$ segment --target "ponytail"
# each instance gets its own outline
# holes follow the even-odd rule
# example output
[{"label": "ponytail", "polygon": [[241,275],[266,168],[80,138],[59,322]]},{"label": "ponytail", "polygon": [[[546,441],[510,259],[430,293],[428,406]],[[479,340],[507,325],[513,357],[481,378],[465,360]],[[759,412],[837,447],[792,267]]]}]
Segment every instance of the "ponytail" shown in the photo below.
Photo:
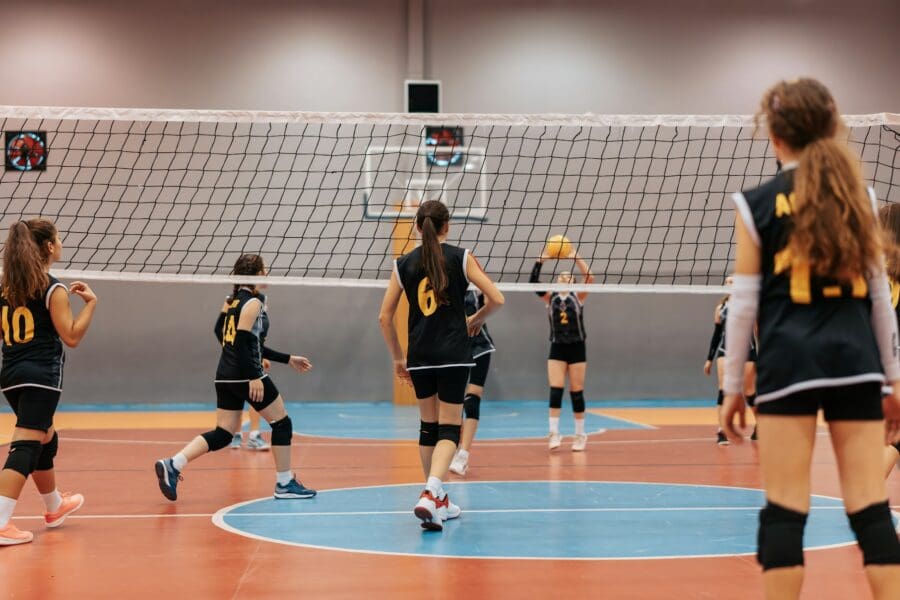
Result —
[{"label": "ponytail", "polygon": [[51,222],[41,219],[33,219],[28,221],[18,221],[10,226],[9,233],[4,247],[2,281],[0,285],[3,295],[12,308],[23,306],[31,299],[40,298],[49,285],[49,278],[46,271],[50,256],[45,243],[55,241],[58,232]]},{"label": "ponytail", "polygon": [[[233,275],[240,275],[257,276],[263,273],[264,269],[264,262],[261,256],[254,254],[243,254],[237,260],[231,273]],[[226,300],[229,302],[233,301],[239,290],[244,284],[234,284],[232,293]],[[252,286],[254,295],[258,294],[255,285]]]},{"label": "ponytail", "polygon": [[416,223],[422,234],[422,267],[426,274],[438,305],[448,304],[447,289],[449,282],[443,251],[440,245],[439,235],[449,221],[449,213],[445,205],[441,201],[432,200],[421,203],[416,218]]},{"label": "ponytail", "polygon": [[881,256],[882,246],[872,205],[856,161],[845,145],[830,137],[822,137],[806,145],[801,152],[794,182],[795,200],[793,226],[789,246],[795,258],[808,260],[814,275],[835,279],[843,283],[851,283],[854,278],[866,275],[875,261]]}]

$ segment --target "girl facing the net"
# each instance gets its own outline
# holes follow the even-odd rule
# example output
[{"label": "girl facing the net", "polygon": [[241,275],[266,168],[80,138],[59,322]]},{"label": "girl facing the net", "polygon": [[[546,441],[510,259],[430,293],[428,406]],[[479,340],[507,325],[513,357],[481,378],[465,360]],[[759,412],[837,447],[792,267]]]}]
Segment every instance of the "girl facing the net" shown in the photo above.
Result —
[{"label": "girl facing the net", "polygon": [[[419,442],[420,458],[427,481],[413,511],[424,529],[441,531],[444,521],[458,517],[461,509],[452,503],[443,488],[443,482],[460,440],[463,405],[470,369],[473,365],[470,336],[479,333],[487,317],[503,305],[504,297],[468,250],[445,243],[449,230],[449,211],[441,201],[426,201],[419,206],[416,216],[416,228],[422,239],[422,245],[397,259],[380,311],[379,322],[398,377],[412,383],[418,401],[421,420]],[[407,357],[404,357],[393,318],[402,294],[406,296],[409,304]],[[465,297],[470,284],[477,286],[485,295],[485,305],[467,318],[465,307]]]},{"label": "girl facing the net", "polygon": [[[290,365],[296,372],[305,373],[313,367],[306,357],[285,354],[264,346],[270,325],[261,285],[240,284],[234,286],[233,293],[225,300],[213,330],[222,345],[215,381],[217,404],[216,428],[196,437],[178,453],[170,458],[158,460],[155,465],[160,490],[168,500],[177,500],[177,486],[186,465],[202,455],[228,447],[239,428],[245,403],[249,401],[270,425],[272,449],[276,472],[275,499],[312,498],[317,492],[308,488],[296,479],[291,469],[291,445],[293,434],[292,422],[285,408],[283,399],[271,378],[264,370],[262,363],[264,359]],[[263,260],[259,255],[245,254],[238,258],[233,271],[234,275],[263,276],[267,273]]]},{"label": "girl facing the net", "polygon": [[[900,542],[893,527],[882,469],[885,440],[896,441],[900,430],[900,365],[896,350],[897,324],[892,308],[873,193],[867,194],[856,160],[845,145],[835,139],[841,121],[830,92],[815,79],[778,83],[764,94],[760,113],[783,170],[762,186],[733,196],[736,207],[736,271],[728,318],[722,426],[731,441],[742,441],[733,419],[737,415],[742,426],[745,408],[741,393],[744,365],[757,316],[760,336],[758,379],[759,454],[767,502],[760,514],[757,558],[762,567],[767,598],[799,598],[803,577],[803,534],[810,506],[810,469],[817,428],[817,412],[822,409],[832,438],[848,518],[862,552],[867,577],[875,599],[900,599]],[[892,394],[882,398],[881,389],[885,380],[894,385]]]},{"label": "girl facing the net", "polygon": [[[547,307],[550,330],[550,349],[547,364],[548,379],[550,388],[548,449],[553,450],[560,446],[562,439],[558,429],[566,378],[568,375],[575,427],[575,434],[571,451],[578,452],[585,450],[587,442],[585,427],[585,409],[584,391],[586,368],[586,335],[583,313],[583,304],[588,294],[584,292],[573,293],[537,291],[537,296],[543,300]],[[572,249],[569,258],[573,258],[586,284],[593,283],[594,277],[585,261]],[[560,257],[551,255],[545,250],[534,264],[529,281],[538,284],[543,263],[547,259]],[[572,284],[576,282],[576,278],[570,271],[562,271],[557,278],[557,283]]]},{"label": "girl facing the net", "polygon": [[[9,521],[27,478],[31,476],[46,505],[45,526],[52,528],[60,526],[68,516],[82,506],[84,499],[81,494],[61,495],[56,486],[54,462],[58,449],[58,436],[52,424],[62,391],[64,356],[63,344],[73,348],[80,343],[89,328],[97,303],[97,297],[86,283],[73,282],[70,289],[49,273],[50,266],[61,258],[62,246],[55,225],[43,218],[13,223],[5,244],[0,309],[3,344],[3,361],[0,373],[0,387],[17,417],[7,460],[0,474],[0,545],[14,545],[33,541],[31,531],[21,531]],[[72,315],[69,292],[85,301],[85,306],[76,318]]]}]

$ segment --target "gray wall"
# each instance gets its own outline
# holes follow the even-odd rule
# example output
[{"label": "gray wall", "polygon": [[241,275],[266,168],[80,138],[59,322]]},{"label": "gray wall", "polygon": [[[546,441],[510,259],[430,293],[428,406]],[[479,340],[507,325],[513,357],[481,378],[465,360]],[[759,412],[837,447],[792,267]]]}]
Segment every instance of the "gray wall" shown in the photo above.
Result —
[{"label": "gray wall", "polygon": [[[426,4],[426,76],[444,80],[444,107],[447,112],[752,113],[761,90],[777,78],[812,73],[830,84],[844,113],[900,112],[900,82],[895,61],[900,54],[900,4],[893,0],[705,1],[563,2],[461,0]],[[0,54],[24,59],[0,61],[0,104],[352,111],[396,111],[402,107],[401,84],[406,72],[406,3],[400,0],[316,1],[50,1],[27,7],[1,0],[4,34],[0,39]],[[217,351],[210,327],[226,289],[202,285],[96,284],[101,300],[95,325],[82,346],[69,354],[67,400],[76,402],[209,401]],[[593,295],[587,305],[590,371],[589,398],[710,396],[714,386],[699,373],[708,338],[713,297]],[[302,378],[283,371],[274,373],[287,399],[376,400],[389,398],[388,362],[375,321],[380,294],[376,291],[285,289],[271,289],[272,346],[309,354],[317,369]],[[508,307],[490,324],[500,347],[488,395],[503,398],[543,398],[546,324],[542,305],[530,294],[510,294]]]}]

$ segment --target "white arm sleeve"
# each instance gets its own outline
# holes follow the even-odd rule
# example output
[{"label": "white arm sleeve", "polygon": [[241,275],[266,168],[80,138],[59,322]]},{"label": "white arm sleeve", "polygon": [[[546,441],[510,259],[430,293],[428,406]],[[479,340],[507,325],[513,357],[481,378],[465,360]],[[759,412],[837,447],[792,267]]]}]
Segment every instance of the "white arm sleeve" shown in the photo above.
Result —
[{"label": "white arm sleeve", "polygon": [[730,299],[725,335],[726,341],[725,371],[723,381],[723,391],[729,395],[743,393],[744,367],[748,357],[752,335],[757,316],[762,276],[758,274],[754,275],[738,274],[733,277],[734,282]]},{"label": "white arm sleeve", "polygon": [[868,281],[869,292],[872,304],[871,319],[884,373],[888,382],[895,382],[900,380],[900,361],[898,361],[898,328],[896,316],[892,307],[890,286],[883,267],[879,267],[871,271]]}]

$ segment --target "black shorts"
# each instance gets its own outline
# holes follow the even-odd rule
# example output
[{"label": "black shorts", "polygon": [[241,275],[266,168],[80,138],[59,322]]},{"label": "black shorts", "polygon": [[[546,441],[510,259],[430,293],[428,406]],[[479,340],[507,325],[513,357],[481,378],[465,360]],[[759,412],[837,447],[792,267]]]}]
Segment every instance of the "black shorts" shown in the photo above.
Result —
[{"label": "black shorts", "polygon": [[475,359],[475,366],[470,369],[469,376],[469,383],[475,385],[482,387],[484,386],[488,375],[491,359],[491,353],[485,353]]},{"label": "black shorts", "polygon": [[463,404],[464,400],[466,387],[469,381],[469,367],[443,367],[412,370],[410,374],[417,399],[426,399],[436,394],[439,400],[451,404]]},{"label": "black shorts", "polygon": [[826,421],[883,420],[881,383],[869,382],[845,386],[827,387],[800,391],[785,397],[774,400],[756,403],[757,413],[765,415],[809,416],[816,415],[821,407]]},{"label": "black shorts", "polygon": [[551,343],[550,351],[548,360],[557,360],[565,362],[568,364],[573,364],[586,362],[586,347],[584,342],[576,342],[574,343]]},{"label": "black shorts", "polygon": [[60,391],[34,386],[22,386],[4,391],[5,396],[17,418],[16,427],[47,432],[53,425],[53,420],[61,395]]},{"label": "black shorts", "polygon": [[263,410],[274,402],[279,396],[279,392],[270,376],[262,377],[264,389],[263,400],[259,403],[251,403],[249,397],[249,382],[215,382],[218,409],[239,411],[243,410],[245,402],[250,403],[250,406],[258,412]]}]

